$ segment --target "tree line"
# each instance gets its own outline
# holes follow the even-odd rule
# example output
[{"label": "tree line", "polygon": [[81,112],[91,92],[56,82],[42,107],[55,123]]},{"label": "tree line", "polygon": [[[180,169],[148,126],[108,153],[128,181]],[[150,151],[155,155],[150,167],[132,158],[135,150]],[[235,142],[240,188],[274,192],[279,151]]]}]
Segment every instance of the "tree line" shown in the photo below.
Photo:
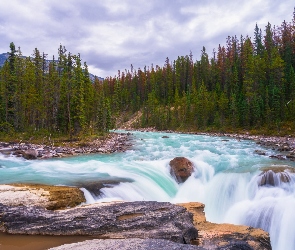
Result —
[{"label": "tree line", "polygon": [[153,126],[161,130],[169,129],[178,130],[219,130],[262,129],[278,131],[286,127],[295,132],[295,10],[291,22],[284,21],[280,26],[272,26],[269,22],[263,31],[256,25],[253,38],[240,36],[229,36],[224,46],[220,45],[210,58],[204,46],[199,60],[194,61],[192,53],[172,61],[167,57],[163,66],[153,65],[139,69],[131,68],[100,81],[96,78],[91,82],[86,62],[82,64],[80,56],[71,54],[61,44],[58,50],[58,58],[48,61],[45,54],[35,49],[31,57],[23,57],[20,48],[16,49],[14,43],[10,44],[9,58],[0,70],[0,132],[14,131],[18,132],[43,130],[49,132],[57,132],[71,136],[79,134],[106,132],[115,126],[115,120],[124,114],[133,114],[139,111],[143,114],[138,126],[143,127]]},{"label": "tree line", "polygon": [[143,127],[153,126],[159,129],[202,130],[210,129],[219,130],[261,129],[278,132],[283,126],[294,131],[295,127],[295,29],[295,10],[292,21],[288,22],[284,21],[280,26],[272,26],[269,22],[263,32],[256,24],[253,39],[248,36],[244,37],[230,36],[226,39],[226,46],[219,45],[217,50],[210,59],[204,46],[202,50],[200,60],[194,61],[192,53],[188,55],[179,57],[172,62],[167,57],[163,67],[155,66],[136,70],[132,68],[119,73],[116,77],[106,79],[112,101],[111,105],[112,110],[121,112],[127,109],[134,111],[142,110],[142,117],[139,125]]},{"label": "tree line", "polygon": [[50,61],[46,59],[46,54],[42,53],[36,48],[31,57],[23,57],[20,48],[16,49],[14,43],[10,43],[10,50],[8,59],[0,70],[0,132],[8,133],[19,132],[30,132],[41,131],[71,136],[79,134],[102,132],[107,132],[111,127],[111,114],[109,97],[104,95],[103,86],[96,77],[93,83],[89,77],[88,67],[86,63],[82,64],[80,56],[69,53],[64,46],[60,45],[58,52],[58,58]]}]

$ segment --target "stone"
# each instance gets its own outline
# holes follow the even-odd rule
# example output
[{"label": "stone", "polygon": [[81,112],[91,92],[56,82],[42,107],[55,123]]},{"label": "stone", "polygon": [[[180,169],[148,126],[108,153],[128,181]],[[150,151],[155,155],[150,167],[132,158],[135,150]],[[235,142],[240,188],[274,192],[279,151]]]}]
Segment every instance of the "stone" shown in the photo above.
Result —
[{"label": "stone", "polygon": [[75,186],[79,186],[78,187],[87,189],[90,193],[97,197],[101,195],[102,194],[101,189],[104,188],[111,188],[122,183],[130,182],[134,181],[132,179],[122,178],[113,178],[111,179],[105,179],[85,181],[82,181],[74,183]]},{"label": "stone", "polygon": [[84,194],[80,189],[75,187],[60,186],[56,186],[33,184],[12,184],[8,185],[0,185],[0,202],[6,205],[11,206],[40,206],[47,209],[51,210],[62,209],[79,205],[84,202],[86,202]]},{"label": "stone", "polygon": [[37,159],[38,155],[38,151],[34,149],[30,149],[23,151],[22,155],[23,157],[24,158],[28,160]]},{"label": "stone", "polygon": [[255,150],[254,153],[260,155],[266,155],[266,152],[261,150]]},{"label": "stone", "polygon": [[16,156],[17,157],[22,157],[23,153],[23,151],[21,150],[15,150],[12,154]]},{"label": "stone", "polygon": [[170,173],[173,177],[174,176],[178,183],[182,183],[186,181],[191,175],[194,171],[194,167],[192,162],[186,158],[184,157],[177,157],[172,160],[171,160],[169,164],[170,166]]},{"label": "stone", "polygon": [[198,237],[196,240],[197,245],[206,249],[233,250],[233,249],[254,250],[272,250],[271,246],[269,234],[261,229],[241,225],[225,224],[219,224],[208,222],[206,220],[204,209],[205,208],[204,204],[196,202],[177,204],[184,207],[193,214],[193,222],[196,228],[198,228]]},{"label": "stone", "polygon": [[41,207],[31,206],[8,206],[0,203],[0,231],[6,233],[13,234],[44,235],[91,235],[97,238],[106,239],[117,238],[115,239],[138,238],[166,239],[178,243],[189,244],[195,240],[198,235],[197,231],[192,222],[192,214],[182,207],[166,202],[142,201],[136,202],[120,202],[109,204],[100,203],[63,210],[51,211]]},{"label": "stone", "polygon": [[282,155],[271,155],[268,157],[273,158],[275,158],[279,160],[285,160],[286,158]]},{"label": "stone", "polygon": [[12,151],[12,149],[8,147],[4,148],[0,148],[0,153],[4,155],[10,155]]},{"label": "stone", "polygon": [[285,156],[287,157],[285,158],[291,159],[289,160],[294,161],[295,159],[295,155],[293,154],[289,154]]},{"label": "stone", "polygon": [[204,248],[197,246],[185,244],[176,243],[168,240],[158,239],[142,239],[135,238],[131,239],[106,239],[102,240],[102,239],[89,240],[77,243],[67,244],[58,247],[50,248],[50,250],[75,250],[88,249],[103,250],[107,249],[130,250],[134,250],[138,249],[143,250],[205,250]]},{"label": "stone", "polygon": [[278,166],[274,167],[263,167],[259,169],[263,172],[258,176],[260,177],[258,181],[258,186],[263,186],[267,185],[272,186],[280,186],[281,183],[289,183],[291,180],[289,173],[295,173],[295,168],[284,166]]}]

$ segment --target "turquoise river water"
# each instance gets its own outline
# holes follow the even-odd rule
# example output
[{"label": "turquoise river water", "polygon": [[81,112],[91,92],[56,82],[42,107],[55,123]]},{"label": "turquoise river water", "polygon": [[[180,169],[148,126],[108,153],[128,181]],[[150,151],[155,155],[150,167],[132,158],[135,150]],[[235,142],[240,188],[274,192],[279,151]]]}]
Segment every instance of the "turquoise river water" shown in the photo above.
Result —
[{"label": "turquoise river water", "polygon": [[[261,167],[275,167],[285,165],[295,169],[295,164],[291,162],[274,160],[268,157],[273,151],[262,148],[254,142],[249,140],[243,140],[239,141],[231,138],[184,134],[147,132],[133,132],[133,148],[123,153],[117,153],[106,155],[97,154],[59,159],[39,160],[32,161],[0,155],[0,184],[17,183],[39,183],[57,185],[74,185],[99,181],[114,180],[119,181],[118,185],[109,184],[102,188],[100,195],[93,195],[87,189],[82,188],[88,202],[120,200],[131,201],[147,200],[162,201],[168,201],[174,203],[196,201],[204,203],[207,220],[212,222],[242,224],[262,228],[270,233],[273,250],[295,249],[295,174],[285,171],[289,181],[281,182],[280,174],[275,174],[275,185],[259,185],[261,178]],[[178,184],[169,173],[169,161],[178,156],[184,156],[191,160],[196,167],[194,174],[184,184]],[[255,149],[267,151],[267,156],[262,156],[253,153]],[[165,135],[170,138],[161,138]]]}]

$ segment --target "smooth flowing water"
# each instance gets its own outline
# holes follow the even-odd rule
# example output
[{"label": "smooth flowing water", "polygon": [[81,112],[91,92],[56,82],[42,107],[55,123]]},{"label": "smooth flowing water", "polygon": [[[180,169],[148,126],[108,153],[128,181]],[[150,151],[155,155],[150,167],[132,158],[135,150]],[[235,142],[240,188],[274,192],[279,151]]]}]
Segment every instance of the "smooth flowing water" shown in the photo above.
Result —
[{"label": "smooth flowing water", "polygon": [[[81,185],[101,181],[105,184],[99,195],[95,195],[87,190],[83,189],[88,202],[117,200],[134,201],[144,200],[167,201],[174,203],[196,201],[205,203],[206,220],[219,223],[224,222],[247,225],[264,229],[270,233],[272,245],[274,250],[295,249],[295,174],[291,172],[295,167],[292,162],[274,160],[267,157],[274,152],[266,150],[267,156],[254,155],[254,151],[263,149],[252,141],[239,141],[235,139],[209,136],[170,133],[134,132],[133,138],[134,147],[127,152],[104,155],[99,154],[59,159],[27,161],[19,158],[0,156],[0,184],[15,183],[38,183],[58,185]],[[179,184],[171,177],[169,169],[169,161],[178,156],[184,156],[191,160],[196,167],[194,174],[184,184]],[[261,175],[263,167],[277,168],[283,164],[288,167],[283,174],[269,171],[266,175]],[[170,138],[162,138],[166,135]],[[118,182],[115,186],[113,181]]]}]

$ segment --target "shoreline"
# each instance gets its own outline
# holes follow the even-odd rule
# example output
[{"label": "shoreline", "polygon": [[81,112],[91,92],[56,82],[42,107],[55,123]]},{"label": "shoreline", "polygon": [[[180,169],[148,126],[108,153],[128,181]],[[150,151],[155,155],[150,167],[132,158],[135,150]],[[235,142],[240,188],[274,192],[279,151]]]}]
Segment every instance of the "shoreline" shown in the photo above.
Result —
[{"label": "shoreline", "polygon": [[[89,154],[108,154],[118,152],[124,152],[133,146],[131,142],[132,131],[147,132],[170,133],[184,134],[201,135],[219,137],[225,137],[237,139],[237,141],[244,140],[251,140],[260,145],[268,150],[270,149],[276,152],[268,157],[280,160],[295,161],[295,137],[291,136],[276,136],[256,135],[252,135],[247,132],[245,133],[231,133],[209,132],[189,132],[166,130],[161,131],[151,127],[149,128],[140,128],[136,129],[126,128],[119,128],[115,130],[123,130],[127,133],[112,132],[104,139],[95,139],[87,143],[67,144],[60,146],[50,146],[43,144],[37,144],[21,142],[17,143],[0,142],[0,154],[11,156],[22,157],[28,160],[39,159],[59,158]],[[266,152],[262,150],[257,150],[253,152],[260,155],[266,155]]]},{"label": "shoreline", "polygon": [[62,146],[58,146],[42,144],[38,144],[22,142],[17,143],[13,142],[0,142],[0,153],[4,155],[11,156],[22,157],[28,160],[42,159],[57,158],[73,156],[81,155],[86,154],[96,154],[94,153],[108,154],[116,152],[124,152],[131,147],[132,147],[130,133],[111,133],[104,139],[95,139],[89,142],[85,143],[80,143],[72,144],[66,143]]}]

